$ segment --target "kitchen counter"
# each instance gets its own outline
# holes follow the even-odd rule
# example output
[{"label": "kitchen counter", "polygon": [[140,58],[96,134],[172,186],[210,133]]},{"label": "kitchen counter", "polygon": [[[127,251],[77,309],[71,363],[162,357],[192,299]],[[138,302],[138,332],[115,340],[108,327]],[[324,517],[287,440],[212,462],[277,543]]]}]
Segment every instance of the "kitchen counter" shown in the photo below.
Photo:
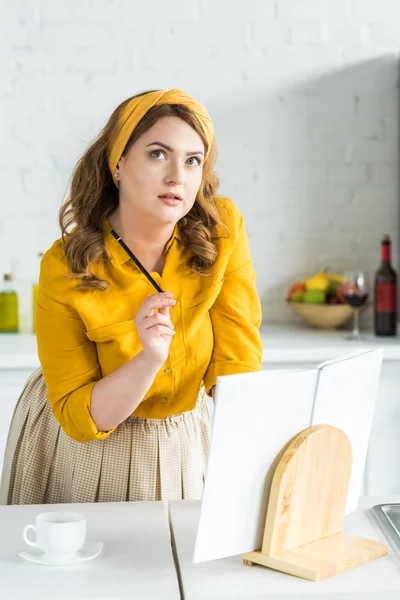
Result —
[{"label": "kitchen counter", "polygon": [[263,344],[263,363],[289,363],[320,362],[326,360],[364,348],[384,348],[384,360],[400,360],[400,337],[391,338],[377,337],[370,332],[362,333],[364,339],[360,341],[349,341],[344,338],[350,333],[346,330],[321,330],[301,325],[285,324],[265,324],[260,328]]},{"label": "kitchen counter", "polygon": [[0,369],[4,370],[15,369],[28,369],[33,370],[39,366],[39,360],[37,354],[37,349],[36,336],[33,334],[0,334]]},{"label": "kitchen counter", "polygon": [[[400,454],[400,413],[399,409],[400,387],[400,338],[377,338],[366,332],[364,341],[356,342],[346,340],[347,330],[317,330],[305,325],[277,324],[266,324],[261,327],[261,333],[263,344],[263,369],[314,369],[320,363],[338,356],[348,354],[360,348],[384,348],[384,357],[373,424],[372,426],[364,480],[364,494],[400,494],[400,475],[397,458]],[[36,336],[27,334],[1,334],[0,339],[0,385],[1,391],[0,414],[0,473],[2,468],[5,444],[14,408],[21,391],[28,377],[39,365],[37,351]]]},{"label": "kitchen counter", "polygon": [[[0,506],[0,529],[2,534],[0,540],[0,599],[5,600],[126,600],[134,598],[147,599],[180,600],[180,593],[171,546],[169,527],[163,502],[102,502],[92,503]],[[49,511],[69,511],[83,513],[87,520],[87,542],[104,542],[103,552],[94,560],[69,566],[47,566],[30,563],[20,558],[17,553],[28,548],[22,538],[23,526],[34,522],[35,515]],[[31,532],[30,539],[35,538]]]},{"label": "kitchen counter", "polygon": [[[300,325],[286,324],[265,324],[260,328],[263,344],[263,362],[268,364],[279,363],[294,363],[319,362],[366,347],[375,348],[384,347],[384,361],[400,360],[400,337],[392,338],[378,338],[369,333],[364,334],[365,339],[360,342],[349,341],[344,338],[348,332],[343,330],[320,330]],[[39,366],[37,351],[36,337],[32,334],[1,334],[0,339],[0,369],[34,369]]]},{"label": "kitchen counter", "polygon": [[[248,566],[243,564],[241,555],[234,556],[197,564],[192,562],[193,551],[200,511],[200,501],[172,501],[170,505],[170,516],[175,549],[177,556],[184,597],[188,600],[234,598],[238,600],[249,600],[253,598],[267,598],[273,600],[307,600],[343,599],[351,600],[394,600],[400,597],[400,563],[390,546],[388,555],[318,582],[312,582],[256,565]],[[387,540],[369,513],[369,509],[378,504],[390,502],[400,502],[400,496],[361,497],[357,510],[345,517],[343,530],[348,533],[372,539],[388,544]]]},{"label": "kitchen counter", "polygon": [[[10,600],[25,598],[32,600],[58,600],[82,599],[126,600],[130,598],[205,600],[229,598],[240,600],[263,598],[271,600],[351,600],[398,600],[400,592],[400,562],[390,547],[388,555],[318,582],[311,582],[258,566],[245,566],[240,555],[197,564],[191,562],[201,501],[180,500],[170,502],[169,521],[162,502],[132,502],[49,505],[0,506],[0,565],[1,597]],[[17,554],[26,547],[22,539],[23,526],[32,522],[38,513],[53,510],[63,510],[83,513],[87,519],[87,541],[104,541],[104,548],[100,556],[92,561],[68,567],[48,567],[26,563]],[[361,498],[357,511],[345,517],[344,530],[352,534],[364,536],[386,543],[386,539],[367,511],[372,505],[388,502],[398,502],[400,497],[381,496]]]}]

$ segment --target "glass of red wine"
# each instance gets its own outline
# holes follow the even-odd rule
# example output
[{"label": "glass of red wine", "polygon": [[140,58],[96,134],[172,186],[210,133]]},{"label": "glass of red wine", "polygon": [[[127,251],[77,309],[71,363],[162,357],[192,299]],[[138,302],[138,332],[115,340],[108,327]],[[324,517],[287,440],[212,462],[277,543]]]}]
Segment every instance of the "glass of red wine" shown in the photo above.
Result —
[{"label": "glass of red wine", "polygon": [[359,328],[359,314],[361,309],[367,302],[369,295],[369,286],[367,274],[363,271],[348,271],[344,273],[344,280],[342,286],[344,300],[353,310],[353,329],[350,335],[345,338],[353,341],[362,339]]}]

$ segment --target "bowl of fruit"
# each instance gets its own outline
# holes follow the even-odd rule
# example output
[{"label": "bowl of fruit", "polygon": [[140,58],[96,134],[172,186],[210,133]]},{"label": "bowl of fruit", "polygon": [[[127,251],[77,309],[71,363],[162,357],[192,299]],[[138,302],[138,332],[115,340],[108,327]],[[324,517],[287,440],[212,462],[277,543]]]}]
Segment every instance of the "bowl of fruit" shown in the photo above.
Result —
[{"label": "bowl of fruit", "polygon": [[300,317],[312,325],[318,328],[329,329],[334,329],[345,325],[351,318],[353,314],[352,308],[347,304],[344,298],[347,282],[343,275],[321,271],[309,278],[291,285],[286,300],[289,307]]}]

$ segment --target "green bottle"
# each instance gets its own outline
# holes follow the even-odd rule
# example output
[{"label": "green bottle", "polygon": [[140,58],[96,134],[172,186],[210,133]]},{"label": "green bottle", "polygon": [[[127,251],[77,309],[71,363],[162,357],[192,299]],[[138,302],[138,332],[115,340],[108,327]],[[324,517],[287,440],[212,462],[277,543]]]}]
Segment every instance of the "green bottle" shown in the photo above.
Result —
[{"label": "green bottle", "polygon": [[17,333],[19,329],[18,318],[18,297],[16,292],[13,288],[12,279],[12,274],[5,274],[3,277],[4,282],[2,291],[0,293],[0,333]]},{"label": "green bottle", "polygon": [[43,254],[41,251],[39,254],[38,252],[38,265],[37,269],[36,278],[32,286],[32,316],[33,328],[32,326],[33,333],[36,333],[35,325],[36,321],[36,309],[37,301],[38,287],[38,283],[40,271],[40,265]]}]

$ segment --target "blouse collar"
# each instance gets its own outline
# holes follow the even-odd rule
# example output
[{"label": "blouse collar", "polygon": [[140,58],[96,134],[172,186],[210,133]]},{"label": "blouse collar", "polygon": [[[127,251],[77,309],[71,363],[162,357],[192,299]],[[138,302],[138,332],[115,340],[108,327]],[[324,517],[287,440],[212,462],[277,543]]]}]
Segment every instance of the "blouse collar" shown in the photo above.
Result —
[{"label": "blouse collar", "polygon": [[[113,236],[111,233],[112,227],[108,218],[104,220],[103,226],[105,245],[112,262],[113,266],[119,266],[131,259],[126,252]],[[178,224],[175,224],[174,230],[165,247],[164,254],[168,252],[174,240],[176,239],[180,241],[180,236]]]}]

